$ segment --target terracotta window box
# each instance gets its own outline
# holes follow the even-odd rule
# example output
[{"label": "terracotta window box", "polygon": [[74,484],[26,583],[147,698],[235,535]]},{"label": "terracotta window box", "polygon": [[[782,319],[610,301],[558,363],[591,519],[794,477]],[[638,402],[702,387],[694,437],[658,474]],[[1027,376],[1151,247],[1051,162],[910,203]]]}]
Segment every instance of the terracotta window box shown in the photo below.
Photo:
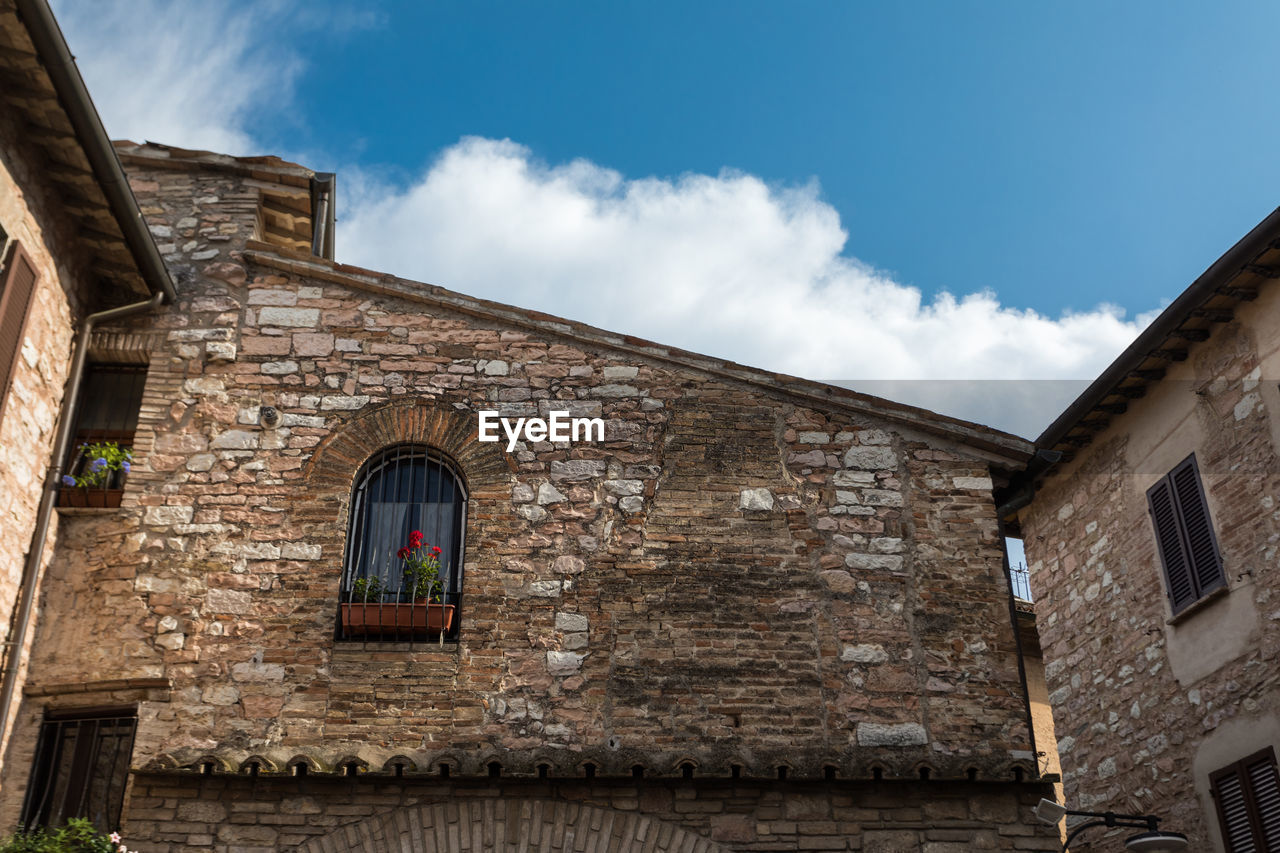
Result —
[{"label": "terracotta window box", "polygon": [[346,637],[418,637],[433,636],[450,630],[454,617],[455,605],[421,602],[408,603],[386,602],[352,602],[340,604],[341,626]]},{"label": "terracotta window box", "polygon": [[120,507],[124,490],[120,488],[106,489],[98,488],[64,487],[59,490],[58,506],[69,507],[113,508]]}]

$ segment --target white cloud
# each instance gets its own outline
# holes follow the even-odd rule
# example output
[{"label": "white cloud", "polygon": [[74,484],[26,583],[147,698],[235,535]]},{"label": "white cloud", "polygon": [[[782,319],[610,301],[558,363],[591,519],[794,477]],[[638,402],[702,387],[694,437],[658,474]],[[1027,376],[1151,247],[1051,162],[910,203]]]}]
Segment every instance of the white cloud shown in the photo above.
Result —
[{"label": "white cloud", "polygon": [[920,292],[843,254],[847,237],[835,209],[821,200],[816,185],[778,188],[741,172],[632,180],[585,160],[550,167],[513,142],[469,138],[446,150],[425,173],[405,187],[359,186],[341,211],[338,251],[342,260],[415,278],[474,295],[532,308],[756,366],[810,377],[901,379],[1081,378],[1096,375],[1151,318],[1128,319],[1111,306],[1055,318],[1004,306],[989,292],[923,300]]},{"label": "white cloud", "polygon": [[[515,142],[468,138],[442,152],[424,173],[407,182],[367,179],[368,163],[340,170],[338,254],[345,261],[780,372],[830,380],[1055,379],[1094,377],[1154,315],[1128,319],[1112,306],[1056,317],[1002,305],[991,291],[923,300],[921,293],[854,259],[837,211],[821,199],[817,185],[775,186],[742,172],[633,180],[586,160],[548,167]],[[226,2],[174,3],[157,0],[54,0],[59,20],[111,135],[239,154],[269,153],[253,135],[252,118],[269,108],[277,127],[303,111],[287,109],[303,62],[279,36],[305,21],[309,8],[286,0],[248,6]],[[1050,420],[1078,386],[1055,383],[1008,386],[897,382],[863,389],[1029,433]],[[361,13],[342,18],[339,35],[385,25],[380,16]],[[1000,413],[1018,411],[1016,424]]]},{"label": "white cloud", "polygon": [[287,21],[288,6],[281,2],[233,5],[223,0],[175,3],[162,0],[53,0],[56,16],[108,131],[113,136],[240,155],[260,153],[247,127],[253,111],[269,106],[288,107],[301,62],[278,38]]}]

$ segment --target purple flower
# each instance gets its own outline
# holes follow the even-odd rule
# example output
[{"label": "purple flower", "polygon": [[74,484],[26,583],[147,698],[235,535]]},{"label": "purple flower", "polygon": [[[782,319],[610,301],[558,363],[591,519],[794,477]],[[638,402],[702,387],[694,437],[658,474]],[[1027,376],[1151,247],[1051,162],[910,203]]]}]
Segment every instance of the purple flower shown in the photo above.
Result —
[{"label": "purple flower", "polygon": [[61,478],[61,482],[66,486],[73,487],[76,485],[76,481],[72,476],[68,475],[63,475]]},{"label": "purple flower", "polygon": [[102,457],[99,457],[91,463],[91,470],[96,472],[106,467],[108,463],[106,459]]},{"label": "purple flower", "polygon": [[123,461],[121,464],[121,470],[126,474],[130,472],[131,466],[129,461]]}]

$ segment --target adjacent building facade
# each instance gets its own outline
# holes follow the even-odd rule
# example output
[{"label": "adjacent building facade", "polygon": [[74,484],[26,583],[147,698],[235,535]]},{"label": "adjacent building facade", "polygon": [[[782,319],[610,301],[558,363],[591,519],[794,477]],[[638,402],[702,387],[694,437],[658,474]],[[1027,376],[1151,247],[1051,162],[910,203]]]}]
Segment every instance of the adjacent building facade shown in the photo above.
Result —
[{"label": "adjacent building facade", "polygon": [[1280,745],[1280,462],[1280,285],[1280,210],[1266,219],[1186,290],[1039,439],[1040,456],[1000,497],[1023,536],[1030,567],[1068,804],[1071,808],[1160,814],[1169,828],[1189,834],[1193,849],[1228,851],[1280,850],[1280,786],[1275,767]]},{"label": "adjacent building facade", "polygon": [[[2,600],[12,639],[4,670],[11,698],[0,754],[0,822],[6,830],[85,815],[140,850],[864,850],[1053,850],[1058,839],[1029,812],[1053,788],[1040,774],[994,495],[1030,458],[1031,445],[1010,435],[829,386],[772,374],[333,262],[332,177],[281,161],[122,143],[104,159],[100,128],[44,4],[0,0],[5,109],[0,118],[0,222],[30,268],[0,424],[5,463]],[[95,441],[131,448],[131,471],[87,489],[59,482],[94,465],[77,447]],[[556,414],[587,422],[565,441],[527,424]],[[482,441],[482,412],[527,430]]]},{"label": "adjacent building facade", "polygon": [[47,479],[58,480],[68,441],[59,437],[59,425],[77,354],[88,358],[88,334],[103,309],[131,305],[145,311],[173,292],[171,280],[144,224],[110,144],[87,99],[47,7],[0,4],[0,523],[0,621],[7,627],[0,709],[0,749],[7,745],[17,701],[29,672],[30,614],[39,580],[52,552],[49,539],[36,531],[51,531],[53,495],[42,488]]}]

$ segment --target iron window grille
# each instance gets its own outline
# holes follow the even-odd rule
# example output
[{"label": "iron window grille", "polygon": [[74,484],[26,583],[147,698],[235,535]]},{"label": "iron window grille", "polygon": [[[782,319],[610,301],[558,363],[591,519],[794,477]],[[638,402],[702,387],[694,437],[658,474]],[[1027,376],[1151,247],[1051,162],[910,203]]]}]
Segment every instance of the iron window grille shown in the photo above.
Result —
[{"label": "iron window grille", "polygon": [[1227,853],[1261,853],[1265,851],[1280,851],[1280,778],[1273,749],[1269,747],[1210,775],[1211,788]]},{"label": "iron window grille", "polygon": [[42,725],[23,807],[21,823],[27,828],[60,826],[70,818],[86,818],[100,831],[109,832],[119,828],[136,724],[136,711],[116,708],[70,713],[48,713]]},{"label": "iron window grille", "polygon": [[[336,637],[340,640],[410,641],[433,638],[440,642],[457,639],[462,613],[462,582],[467,490],[458,467],[439,453],[420,445],[399,445],[385,449],[369,460],[358,474],[353,492],[344,567],[340,588]],[[415,597],[414,583],[400,549],[408,548],[414,531],[420,532],[423,546],[418,553],[422,555],[439,546],[439,591],[429,599]]]},{"label": "iron window grille", "polygon": [[1172,612],[1176,614],[1215,590],[1226,586],[1226,580],[1196,460],[1193,453],[1147,491],[1147,497],[1167,586]]}]

